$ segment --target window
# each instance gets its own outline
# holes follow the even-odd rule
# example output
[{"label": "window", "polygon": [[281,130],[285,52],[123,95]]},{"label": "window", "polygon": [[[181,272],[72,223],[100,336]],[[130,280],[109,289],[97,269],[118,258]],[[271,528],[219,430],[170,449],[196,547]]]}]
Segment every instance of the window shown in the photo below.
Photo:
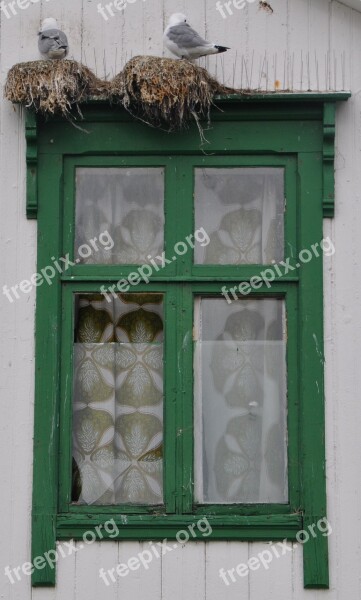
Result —
[{"label": "window", "polygon": [[[39,220],[39,273],[51,265],[55,275],[37,289],[37,358],[34,466],[33,557],[54,547],[56,539],[80,538],[86,532],[113,517],[119,525],[119,539],[161,539],[174,537],[184,526],[206,516],[213,530],[208,539],[255,540],[295,539],[297,533],[326,515],[323,432],[324,426],[322,327],[322,217],[333,214],[331,172],[335,101],[348,95],[314,96],[312,102],[300,104],[294,94],[292,100],[277,96],[271,105],[265,96],[248,103],[223,100],[224,112],[215,114],[207,155],[200,149],[196,130],[170,136],[146,128],[117,110],[98,103],[84,109],[89,136],[54,117],[47,123],[28,114],[28,215]],[[319,536],[304,545],[305,587],[328,587],[327,538]],[[33,574],[33,585],[55,585],[54,571],[46,568]]]},{"label": "window", "polygon": [[197,303],[194,382],[195,444],[195,502],[202,504],[288,504],[287,458],[286,337],[285,302],[274,297],[238,300],[231,308],[221,298],[199,297]]}]

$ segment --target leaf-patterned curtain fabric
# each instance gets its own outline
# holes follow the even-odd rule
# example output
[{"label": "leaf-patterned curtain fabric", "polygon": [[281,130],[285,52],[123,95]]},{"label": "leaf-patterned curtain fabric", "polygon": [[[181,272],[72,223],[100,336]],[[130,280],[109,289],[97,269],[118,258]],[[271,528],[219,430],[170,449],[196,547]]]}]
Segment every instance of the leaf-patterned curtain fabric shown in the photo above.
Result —
[{"label": "leaf-patterned curtain fabric", "polygon": [[195,249],[195,264],[219,264],[223,265],[248,264],[269,264],[280,261],[284,258],[284,170],[280,168],[208,168],[195,170],[195,204],[196,228],[203,227],[210,237],[210,244],[203,249],[199,244]]},{"label": "leaf-patterned curtain fabric", "polygon": [[196,500],[201,503],[286,503],[288,498],[287,484],[286,357],[284,303],[278,299],[241,300],[230,306],[222,299],[203,298],[197,301],[196,308],[195,395],[195,430]]},{"label": "leaf-patterned curtain fabric", "polygon": [[76,321],[74,351],[73,451],[73,501],[83,504],[132,504],[155,505],[163,503],[162,465],[163,449],[163,296],[159,294],[126,294],[117,296],[109,304],[102,294],[78,294],[76,298]]},{"label": "leaf-patterned curtain fabric", "polygon": [[148,264],[151,258],[161,254],[164,248],[164,168],[78,168],[76,172],[76,221],[75,256],[82,244],[89,244],[90,240],[107,230],[114,242],[112,250],[100,249],[87,258],[78,258],[81,263],[94,264]]}]

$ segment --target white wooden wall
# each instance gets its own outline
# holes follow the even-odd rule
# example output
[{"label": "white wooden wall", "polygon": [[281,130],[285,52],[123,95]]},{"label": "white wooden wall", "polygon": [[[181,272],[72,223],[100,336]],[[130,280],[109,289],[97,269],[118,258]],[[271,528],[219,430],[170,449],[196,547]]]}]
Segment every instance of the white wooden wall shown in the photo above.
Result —
[{"label": "white wooden wall", "polygon": [[[353,99],[338,108],[336,176],[337,196],[336,219],[325,222],[325,235],[331,235],[336,247],[336,254],[325,261],[325,290],[327,437],[327,477],[329,516],[333,531],[329,539],[331,587],[329,591],[304,591],[302,581],[302,549],[297,548],[273,563],[269,571],[259,570],[227,588],[218,576],[219,567],[231,568],[261,551],[264,545],[259,543],[192,543],[153,562],[149,570],[137,571],[107,589],[99,578],[98,567],[110,568],[138,553],[143,543],[97,543],[60,562],[56,589],[31,589],[29,577],[12,586],[2,573],[6,564],[15,567],[29,560],[32,468],[34,350],[34,294],[12,304],[0,293],[1,446],[0,451],[1,495],[0,562],[0,600],[86,600],[101,597],[105,600],[140,598],[144,600],[216,600],[220,599],[266,600],[361,600],[361,417],[360,400],[361,378],[361,272],[360,268],[361,242],[361,13],[330,0],[270,0],[274,12],[272,16],[258,10],[258,1],[224,20],[215,9],[215,0],[138,0],[106,23],[96,10],[98,0],[33,0],[34,4],[8,19],[1,15],[1,88],[8,70],[16,62],[38,59],[36,35],[41,17],[54,15],[68,35],[71,46],[71,57],[84,62],[101,76],[112,76],[130,57],[140,53],[161,55],[163,26],[170,14],[180,10],[187,13],[192,24],[214,41],[233,47],[228,54],[208,59],[207,63],[220,79],[237,86],[248,84],[273,89],[276,78],[282,87],[306,88],[336,89],[351,88]],[[23,116],[5,100],[0,100],[1,145],[0,292],[4,284],[14,285],[36,271],[36,223],[25,219],[25,153]]]}]

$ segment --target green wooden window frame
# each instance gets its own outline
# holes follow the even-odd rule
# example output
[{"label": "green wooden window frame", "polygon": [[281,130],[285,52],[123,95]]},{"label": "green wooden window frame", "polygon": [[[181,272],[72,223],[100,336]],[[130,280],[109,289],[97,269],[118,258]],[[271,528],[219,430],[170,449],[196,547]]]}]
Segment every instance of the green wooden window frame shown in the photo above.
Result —
[{"label": "green wooden window frame", "polygon": [[[99,291],[101,286],[127,277],[135,266],[75,265],[54,280],[52,286],[42,285],[37,289],[35,417],[32,533],[32,559],[55,548],[56,540],[81,539],[84,533],[113,517],[119,528],[119,540],[154,540],[174,537],[179,530],[205,515],[212,526],[211,540],[294,540],[297,533],[326,516],[323,361],[323,266],[321,257],[274,281],[270,290],[265,286],[251,293],[253,297],[276,297],[285,299],[287,314],[288,426],[288,460],[289,500],[288,504],[194,505],[192,487],[187,484],[193,480],[193,355],[192,340],[194,296],[220,296],[222,286],[237,285],[262,271],[264,266],[230,266],[194,265],[191,251],[174,263],[151,277],[150,283],[137,285],[137,292],[159,292],[165,295],[166,358],[165,363],[165,507],[79,506],[70,503],[73,310],[73,294]],[[193,201],[194,167],[284,167],[287,206],[285,217],[285,256],[295,264],[300,250],[310,247],[323,238],[323,218],[334,215],[334,146],[336,101],[348,99],[349,94],[310,94],[281,94],[217,98],[221,111],[214,111],[205,154],[200,146],[197,127],[170,135],[152,129],[134,120],[121,109],[97,102],[83,107],[85,133],[58,117],[45,120],[28,110],[26,117],[27,155],[27,216],[38,219],[38,272],[51,263],[51,258],[72,254],[74,230],[74,176],[76,167],[165,166],[166,252],[194,231]],[[328,588],[328,560],[327,537],[317,536],[304,545],[304,587]],[[33,586],[55,586],[55,570],[47,567],[33,572]],[[189,343],[188,352],[181,352],[186,338]]]}]

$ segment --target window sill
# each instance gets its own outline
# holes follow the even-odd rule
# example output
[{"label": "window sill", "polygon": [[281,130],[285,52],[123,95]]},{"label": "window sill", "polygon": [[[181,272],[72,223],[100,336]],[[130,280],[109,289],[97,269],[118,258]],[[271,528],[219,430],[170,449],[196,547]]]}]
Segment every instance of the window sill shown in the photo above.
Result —
[{"label": "window sill", "polygon": [[95,527],[113,520],[119,529],[119,535],[115,536],[113,531],[110,536],[102,529],[103,539],[140,540],[151,540],[169,538],[174,539],[179,531],[202,519],[206,519],[213,531],[205,538],[200,531],[195,530],[196,539],[241,540],[247,541],[256,540],[296,539],[296,534],[302,529],[303,519],[302,514],[248,516],[238,515],[216,516],[205,513],[194,515],[126,515],[110,513],[76,515],[60,514],[57,518],[57,539],[68,539],[81,540],[87,532],[95,530]]}]

